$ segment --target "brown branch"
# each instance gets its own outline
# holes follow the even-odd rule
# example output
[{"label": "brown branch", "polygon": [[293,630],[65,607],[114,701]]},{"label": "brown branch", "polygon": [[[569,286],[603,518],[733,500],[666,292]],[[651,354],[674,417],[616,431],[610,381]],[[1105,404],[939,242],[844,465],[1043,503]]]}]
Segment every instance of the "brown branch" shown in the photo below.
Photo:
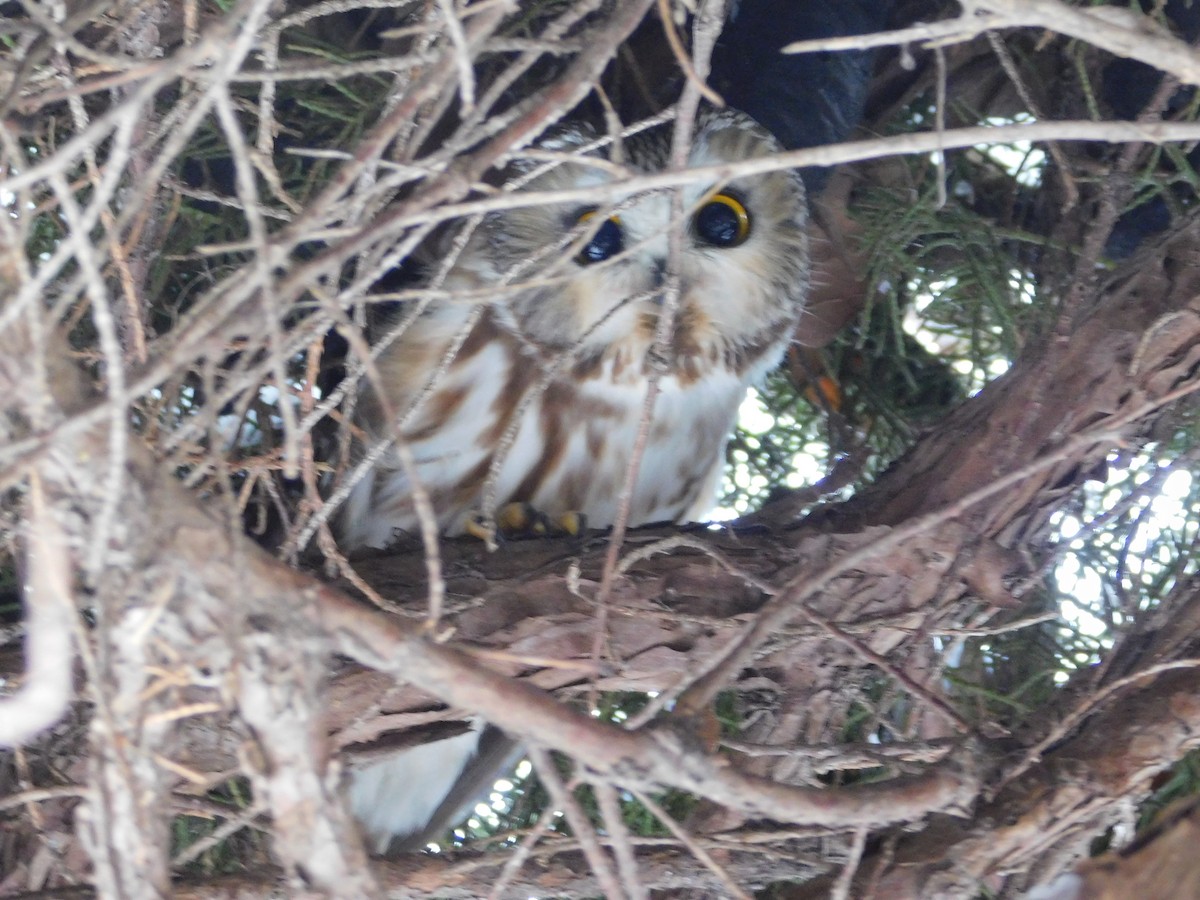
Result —
[{"label": "brown branch", "polygon": [[1044,28],[1093,44],[1118,56],[1138,60],[1191,84],[1200,84],[1200,62],[1193,47],[1167,32],[1150,16],[1120,7],[1099,7],[1077,8],[1055,0],[959,0],[964,12],[960,17],[878,33],[798,41],[783,47],[784,53],[802,53],[871,48],[919,43],[925,46],[939,46],[967,41],[987,32],[1010,28]]},{"label": "brown branch", "polygon": [[[215,667],[240,685],[239,709],[258,734],[259,748],[246,761],[274,818],[277,850],[312,884],[325,885],[334,896],[373,894],[356,829],[342,808],[327,770],[317,687],[322,681],[324,643],[292,609],[305,598],[305,581],[268,558],[257,547],[205,511],[140,443],[130,443],[125,453],[125,484],[114,521],[122,524],[108,535],[108,552],[118,545],[131,561],[126,569],[108,569],[91,584],[98,615],[110,626],[80,647],[96,712],[93,720],[85,835],[95,863],[97,887],[113,896],[160,896],[166,889],[166,771],[154,762],[169,734],[176,697],[171,680],[158,685],[159,673],[177,667],[184,655],[199,672]],[[57,513],[72,509],[72,546],[78,556],[80,537],[102,512],[110,439],[101,427],[55,444],[38,463],[36,473]],[[62,412],[80,407],[89,393],[84,378],[69,363],[57,365],[49,398]],[[12,329],[3,333],[3,352],[28,360],[35,350],[28,338]],[[36,577],[28,587],[32,606],[56,603],[56,596],[34,593],[55,583]],[[236,623],[230,623],[227,599],[230,584],[244,585]],[[47,350],[50,359],[67,360],[66,346],[50,339]],[[61,659],[62,671],[69,677],[70,659]],[[254,764],[262,753],[266,771]],[[279,627],[262,628],[268,619]]]},{"label": "brown branch", "polygon": [[931,811],[963,809],[975,794],[975,777],[951,762],[935,764],[919,777],[834,791],[787,786],[739,773],[719,759],[688,746],[689,742],[668,726],[643,733],[631,733],[575,712],[525,684],[501,679],[452,647],[433,643],[423,635],[371,611],[327,587],[321,587],[319,614],[339,653],[410,682],[463,709],[484,712],[493,723],[532,742],[565,750],[596,773],[623,785],[650,790],[665,785],[696,793],[746,813],[788,821],[812,821],[848,827],[879,822],[880,815],[891,821],[910,821]]},{"label": "brown branch", "polygon": [[900,840],[893,863],[880,891],[897,890],[896,897],[952,896],[971,891],[983,881],[1003,873],[1026,870],[1037,856],[1064,838],[1083,843],[1104,826],[1129,796],[1141,794],[1151,777],[1200,744],[1200,673],[1193,669],[1163,673],[1152,684],[1111,705],[988,802],[977,810],[973,825],[965,828],[959,823]]},{"label": "brown branch", "polygon": [[[1194,389],[1197,360],[1197,247],[1180,238],[1138,273],[1099,287],[1081,279],[1057,344],[1043,343],[852,502],[791,530],[693,531],[604,569],[607,537],[505,547],[493,556],[448,542],[441,571],[421,571],[429,555],[364,562],[378,596],[416,608],[437,582],[457,644],[446,645],[270,559],[238,534],[239,523],[184,489],[129,425],[128,403],[226,354],[251,321],[268,324],[204,412],[166,440],[171,451],[211,437],[222,405],[272,374],[282,388],[288,357],[326,328],[317,316],[292,330],[278,324],[306,292],[320,293],[320,315],[353,328],[347,306],[440,223],[539,202],[608,199],[634,182],[556,194],[487,192],[480,179],[581,98],[650,3],[570,4],[543,38],[596,16],[562,78],[496,115],[495,108],[544,51],[546,42],[494,41],[506,3],[472,5],[439,52],[405,57],[397,94],[312,203],[295,206],[268,158],[277,129],[275,83],[296,73],[245,70],[270,4],[251,0],[207,25],[160,63],[146,64],[95,49],[71,27],[45,21],[60,46],[121,74],[87,81],[74,58],[52,58],[63,79],[24,108],[68,100],[79,118],[55,153],[27,159],[6,133],[3,190],[53,189],[56,218],[71,230],[34,272],[18,262],[25,196],[3,228],[0,389],[6,484],[28,484],[27,683],[2,706],[4,738],[20,743],[70,706],[72,594],[85,595],[96,625],[78,636],[91,754],[68,789],[28,789],[1,802],[58,811],[80,796],[80,829],[102,894],[156,896],[168,891],[168,792],[178,777],[206,787],[216,772],[249,775],[283,868],[239,883],[184,885],[183,895],[309,890],[334,896],[410,891],[474,897],[502,862],[459,857],[370,864],[340,803],[331,746],[435,718],[430,697],[482,714],[537,746],[561,748],[597,775],[607,818],[616,816],[610,784],[644,792],[667,784],[708,798],[742,817],[783,821],[711,841],[702,820],[658,843],[617,834],[616,856],[625,888],[683,887],[730,895],[772,880],[830,869],[824,856],[795,852],[786,864],[754,849],[838,831],[855,834],[836,891],[873,883],[915,896],[964,895],[1075,841],[1197,739],[1196,677],[1190,627],[1158,635],[1132,670],[1115,667],[1101,692],[1062,704],[1059,718],[1035,721],[1000,747],[982,741],[938,742],[918,732],[877,750],[829,743],[866,677],[906,688],[921,717],[940,709],[969,732],[971,721],[944,697],[929,635],[998,634],[986,606],[1005,593],[1003,565],[1016,532],[1113,439],[1144,442],[1133,426]],[[122,357],[106,279],[121,276],[132,300],[142,295],[121,240],[160,198],[158,183],[212,111],[231,149],[250,240],[216,249],[251,251],[254,258],[202,295],[135,369]],[[1017,140],[1183,141],[1200,137],[1195,123],[1042,122],[1002,129],[967,129],[802,151],[763,161],[640,179],[650,189],[777,168]],[[1043,24],[1191,77],[1180,42],[1054,2],[974,3],[975,23]],[[584,844],[546,836],[514,859],[537,859],[535,874],[506,868],[515,895],[617,892],[612,872],[579,876],[579,854],[598,860],[613,846],[581,826]],[[715,756],[690,730],[720,690],[772,694],[727,755]],[[74,369],[65,340],[33,340],[14,324],[31,314],[46,332],[67,309],[101,334],[102,396]],[[662,698],[627,730],[595,721],[568,705],[585,681],[602,688],[656,689]],[[611,657],[587,669],[598,581],[608,578]],[[257,146],[240,139],[242,109],[227,86],[239,79],[261,87]],[[455,95],[476,104],[438,150],[413,162]],[[865,853],[867,829],[925,819],[922,832],[885,835],[885,853]],[[480,56],[520,52],[504,73],[469,90]],[[331,2],[271,23],[270,69],[283,31],[339,4]],[[815,778],[830,771],[850,781],[865,765],[885,770],[878,783],[829,787]],[[283,409],[286,463],[308,427]],[[159,119],[143,114],[178,82],[182,99]],[[1091,272],[1106,230],[1094,227],[1079,272]],[[378,670],[341,665],[326,685],[331,648]],[[105,145],[86,185],[67,177]],[[370,66],[320,67],[309,76],[363,74]],[[971,825],[949,818],[975,801],[983,808]],[[880,703],[870,711],[896,734],[902,727]],[[96,86],[127,91],[106,111]],[[362,264],[351,291],[340,280],[348,263]],[[630,545],[663,537],[661,530],[627,534]],[[289,257],[319,242],[322,249],[302,265]],[[257,807],[224,825],[224,834],[255,818]],[[145,122],[156,123],[147,148],[135,148]],[[306,480],[314,497],[318,477],[307,457]]]}]

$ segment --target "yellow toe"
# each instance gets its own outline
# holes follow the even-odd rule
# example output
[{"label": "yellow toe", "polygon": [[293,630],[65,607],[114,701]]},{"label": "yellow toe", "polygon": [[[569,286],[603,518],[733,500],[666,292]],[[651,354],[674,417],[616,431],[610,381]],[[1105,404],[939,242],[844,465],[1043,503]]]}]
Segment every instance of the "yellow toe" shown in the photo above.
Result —
[{"label": "yellow toe", "polygon": [[496,516],[496,524],[501,533],[510,534],[517,534],[525,532],[535,525],[537,517],[533,509],[529,504],[521,502],[511,502],[504,505],[498,512]]},{"label": "yellow toe", "polygon": [[575,511],[568,511],[557,518],[556,525],[563,532],[572,536],[577,536],[583,532],[586,528],[586,518],[582,513]]}]

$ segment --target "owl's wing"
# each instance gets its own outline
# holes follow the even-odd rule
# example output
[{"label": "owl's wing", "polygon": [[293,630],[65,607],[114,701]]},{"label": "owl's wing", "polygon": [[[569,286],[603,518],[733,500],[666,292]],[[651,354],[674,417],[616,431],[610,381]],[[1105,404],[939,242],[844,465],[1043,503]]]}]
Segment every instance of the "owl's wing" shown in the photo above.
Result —
[{"label": "owl's wing", "polygon": [[[793,173],[736,178],[722,201],[702,199],[702,187],[688,187],[696,202],[733,227],[701,226],[699,211],[693,215],[679,273],[682,310],[662,349],[669,371],[658,383],[650,421],[642,425],[651,367],[673,222],[670,202],[660,193],[634,193],[617,216],[605,218],[586,246],[563,254],[562,235],[594,213],[532,203],[507,210],[502,220],[485,220],[458,257],[444,260],[445,280],[433,279],[428,290],[457,292],[452,301],[432,303],[377,361],[379,403],[364,397],[363,433],[385,442],[402,429],[415,477],[429,493],[441,530],[453,533],[489,484],[490,502],[527,502],[544,513],[579,512],[600,528],[617,521],[621,485],[634,472],[628,525],[695,518],[706,510],[722,467],[722,449],[747,387],[777,362],[788,341],[807,286],[804,191]],[[477,723],[473,731],[379,760],[355,774],[350,789],[351,804],[379,853],[421,848],[485,790],[514,752],[514,741]],[[412,531],[416,516],[404,467],[381,456],[346,508],[353,514],[342,542],[382,545],[394,530]],[[749,117],[726,111],[702,119],[689,162],[695,165],[750,158],[779,148]],[[633,172],[661,170],[669,143],[665,128],[626,145]],[[584,166],[564,165],[548,171],[535,187],[549,191],[591,184]],[[630,463],[640,440],[641,466]]]},{"label": "owl's wing", "polygon": [[364,828],[372,850],[383,856],[420,850],[462,819],[473,805],[485,796],[497,779],[521,758],[520,744],[496,728],[476,719],[464,734],[399,751],[359,769],[352,776],[348,792],[351,809]]},{"label": "owl's wing", "polygon": [[422,829],[393,841],[387,852],[391,854],[410,852],[422,849],[465,818],[469,811],[489,794],[497,781],[512,769],[524,754],[522,744],[494,726],[486,725],[479,735],[474,754],[466,759],[457,777],[447,790],[443,801],[432,813]]}]

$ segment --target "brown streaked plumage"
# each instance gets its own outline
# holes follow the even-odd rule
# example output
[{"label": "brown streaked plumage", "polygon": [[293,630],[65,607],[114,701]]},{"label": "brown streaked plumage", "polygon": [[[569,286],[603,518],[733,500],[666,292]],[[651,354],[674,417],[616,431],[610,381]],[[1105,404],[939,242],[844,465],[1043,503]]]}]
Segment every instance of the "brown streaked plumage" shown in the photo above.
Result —
[{"label": "brown streaked plumage", "polygon": [[[621,231],[622,253],[587,265],[571,252],[588,239],[577,227],[586,204],[534,205],[492,215],[476,230],[440,287],[451,294],[497,286],[495,300],[436,301],[378,358],[377,369],[389,403],[381,405],[366,392],[359,420],[370,440],[391,440],[398,432],[383,416],[387,405],[406,422],[397,434],[410,445],[444,531],[456,534],[484,501],[484,480],[495,469],[495,502],[525,501],[549,515],[582,511],[592,525],[610,525],[631,452],[652,367],[650,349],[658,325],[667,264],[670,192],[621,195],[612,206]],[[719,476],[725,440],[747,387],[778,361],[800,311],[807,284],[806,211],[800,179],[789,171],[681,188],[685,213],[679,267],[680,299],[664,359],[651,435],[635,490],[630,524],[694,517],[703,514]],[[342,516],[343,546],[386,546],[397,532],[416,529],[409,482],[391,452],[353,493]],[[740,112],[712,112],[698,123],[690,165],[708,165],[761,156],[779,149],[767,133]],[[698,206],[717,189],[737,199],[748,213],[750,234],[737,246],[714,246],[698,234]],[[599,168],[578,156],[534,178],[527,189],[554,190],[605,184],[615,178],[611,164]],[[658,171],[667,159],[669,131],[663,128],[628,139],[623,149],[632,173]],[[571,154],[592,139],[582,131],[568,131],[545,143],[548,148]],[[462,345],[415,410],[410,408],[455,342]],[[506,435],[513,441],[498,463],[495,458]],[[563,249],[575,228],[574,247]]]},{"label": "brown streaked plumage", "polygon": [[[358,420],[369,441],[404,440],[445,534],[457,533],[485,501],[489,476],[495,503],[526,502],[550,517],[580,511],[592,527],[612,525],[628,470],[654,365],[659,368],[658,392],[632,497],[629,525],[696,518],[710,508],[722,468],[724,446],[748,387],[778,363],[796,324],[807,288],[806,206],[798,174],[781,171],[679,188],[684,216],[671,221],[672,192],[621,191],[601,210],[580,202],[520,207],[486,217],[450,267],[439,289],[472,297],[433,302],[377,359],[378,382],[365,383]],[[398,531],[416,530],[412,485],[391,450],[353,491],[341,516],[341,542],[346,549],[387,546]],[[402,787],[429,778],[402,754],[360,772],[351,789],[352,802],[381,849],[393,835],[420,831],[434,811],[427,800],[414,800]],[[769,155],[780,149],[766,131],[740,112],[711,112],[698,122],[688,166],[707,166]],[[542,146],[575,157],[533,177],[525,190],[567,190],[611,183],[615,167],[577,154],[593,137],[582,131],[565,131]],[[669,154],[669,127],[628,138],[622,150],[632,174],[662,171]],[[679,274],[676,316],[664,347],[652,351],[671,267]],[[464,765],[476,746],[473,733],[443,747],[447,772]],[[683,250],[669,260],[669,237],[677,232]],[[386,404],[372,393],[376,384],[386,393]]]}]

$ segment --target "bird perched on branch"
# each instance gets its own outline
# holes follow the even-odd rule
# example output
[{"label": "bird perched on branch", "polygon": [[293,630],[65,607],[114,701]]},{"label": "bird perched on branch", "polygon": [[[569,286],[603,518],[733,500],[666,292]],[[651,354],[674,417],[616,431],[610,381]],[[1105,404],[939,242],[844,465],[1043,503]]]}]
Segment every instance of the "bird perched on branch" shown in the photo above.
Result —
[{"label": "bird perched on branch", "polygon": [[[605,147],[587,129],[562,129],[519,166],[511,207],[482,218],[454,256],[428,262],[428,302],[399,312],[399,332],[364,380],[358,420],[366,437],[365,453],[382,442],[387,448],[349,497],[340,523],[345,548],[386,547],[398,531],[415,531],[419,523],[413,483],[423,487],[442,533],[461,534],[479,514],[516,502],[554,519],[581,513],[592,527],[615,523],[624,484],[634,471],[627,524],[694,519],[710,509],[722,470],[726,440],[748,387],[780,361],[802,309],[808,278],[805,196],[798,174],[781,170],[723,178],[707,174],[679,177],[679,187],[639,191],[634,177],[665,171],[671,154],[671,127],[666,125]],[[378,851],[419,844],[448,815],[446,796],[490,737],[475,730],[367,765],[353,776],[351,802]],[[717,167],[767,157],[781,149],[771,135],[744,113],[705,112],[696,123],[686,167]],[[537,195],[556,191],[551,203]]]},{"label": "bird perched on branch", "polygon": [[[722,450],[747,387],[778,361],[799,313],[807,282],[804,191],[795,175],[783,170],[718,183],[707,177],[682,186],[680,220],[671,219],[672,191],[651,192],[599,190],[623,176],[610,161],[582,153],[594,137],[579,129],[561,133],[540,148],[561,155],[559,162],[533,179],[508,211],[491,214],[475,230],[437,289],[447,297],[431,300],[375,362],[378,384],[367,381],[360,422],[372,442],[400,437],[416,461],[415,473],[406,472],[399,452],[386,453],[347,501],[342,538],[346,546],[386,547],[397,531],[416,529],[412,473],[429,494],[441,530],[459,534],[488,501],[527,503],[551,517],[581,511],[592,525],[610,526],[631,460],[651,379],[657,369],[657,391],[627,524],[681,520],[707,511],[723,464]],[[688,163],[693,167],[721,165],[765,156],[778,148],[767,132],[742,113],[710,113],[698,123]],[[623,142],[629,174],[658,172],[666,166],[671,129],[660,128]],[[531,192],[589,190],[579,201],[545,205]],[[653,346],[668,305],[673,319],[661,348]],[[672,267],[678,274],[677,302],[667,301]],[[680,239],[677,258],[669,253],[673,233]]]}]

